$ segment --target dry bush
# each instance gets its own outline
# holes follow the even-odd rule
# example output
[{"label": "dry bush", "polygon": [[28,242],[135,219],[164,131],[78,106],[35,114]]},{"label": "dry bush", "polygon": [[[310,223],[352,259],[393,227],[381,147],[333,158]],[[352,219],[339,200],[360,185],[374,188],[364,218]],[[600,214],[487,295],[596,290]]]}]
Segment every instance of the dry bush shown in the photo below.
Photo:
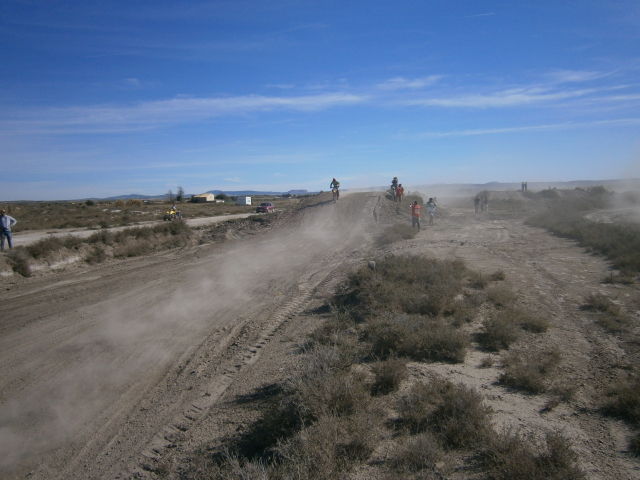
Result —
[{"label": "dry bush", "polygon": [[402,256],[390,255],[377,262],[376,271],[365,267],[351,274],[342,288],[338,300],[357,315],[364,317],[381,312],[390,311],[437,316],[453,303],[455,297],[462,291],[462,280],[466,272],[466,268],[461,260],[441,260],[415,256]]},{"label": "dry bush", "polygon": [[598,324],[607,330],[612,333],[625,333],[630,331],[632,326],[632,320],[624,315],[613,315],[609,313],[603,313],[598,315],[597,322]]},{"label": "dry bush", "polygon": [[375,376],[375,380],[372,386],[372,393],[378,395],[385,395],[397,390],[403,380],[407,378],[406,360],[398,357],[394,355],[384,361],[375,362],[372,366],[372,371]]},{"label": "dry bush", "polygon": [[338,347],[320,347],[314,349],[308,357],[305,369],[297,378],[293,380],[287,390],[291,391],[298,409],[298,415],[306,419],[314,420],[324,415],[332,415],[336,416],[349,415],[366,410],[371,401],[370,387],[367,383],[367,374],[361,371],[344,370],[343,360]]},{"label": "dry bush", "polygon": [[143,201],[140,199],[135,199],[131,198],[133,199],[129,199],[126,201],[126,205],[130,207],[133,206],[141,206],[143,205]]},{"label": "dry bush", "polygon": [[489,284],[489,280],[481,272],[475,271],[469,271],[467,277],[469,287],[477,289],[483,289]]},{"label": "dry bush", "polygon": [[484,442],[491,433],[491,429],[489,420],[490,408],[484,405],[482,395],[470,388],[462,384],[457,385],[438,377],[433,377],[429,383],[416,383],[412,388],[407,396],[401,399],[398,409],[401,423],[415,433],[430,431],[448,447],[459,448],[466,448],[479,445]]},{"label": "dry bush", "polygon": [[442,461],[445,457],[445,453],[440,442],[431,432],[424,432],[416,435],[407,437],[400,446],[391,463],[398,470],[402,472],[411,471],[419,471],[425,469],[435,469],[437,463]]},{"label": "dry bush", "polygon": [[86,254],[84,259],[87,263],[92,264],[96,264],[104,262],[107,258],[105,250],[101,245],[95,245],[90,251],[90,252]]},{"label": "dry bush", "polygon": [[536,394],[544,392],[549,388],[550,379],[549,378],[561,361],[561,354],[556,350],[538,351],[531,349],[519,352],[513,352],[503,357],[503,361],[504,371],[499,378],[500,383],[516,389],[523,390],[530,393]]},{"label": "dry bush", "polygon": [[606,395],[610,398],[605,404],[605,410],[611,414],[626,418],[635,423],[640,423],[640,376],[635,374],[615,384]]},{"label": "dry bush", "polygon": [[363,462],[371,455],[379,438],[378,427],[373,419],[367,415],[360,414],[351,416],[347,418],[338,418],[334,416],[323,416],[313,424],[303,429],[291,439],[281,443],[276,450],[280,460],[280,466],[271,478],[278,478],[330,480],[343,479],[345,473],[357,464]]},{"label": "dry bush", "polygon": [[122,208],[122,207],[126,206],[126,202],[124,200],[120,199],[113,202],[113,204],[114,207]]},{"label": "dry bush", "polygon": [[49,256],[51,253],[59,251],[65,248],[68,249],[76,249],[85,242],[83,239],[70,235],[68,235],[63,237],[51,236],[44,238],[25,247],[28,254],[35,259],[43,258]]},{"label": "dry bush", "polygon": [[433,319],[427,317],[415,315],[388,315],[383,318],[371,319],[364,328],[364,339],[370,343],[372,351],[375,355],[384,357],[394,353],[400,356],[404,356],[417,360],[463,362],[470,342],[468,334],[460,331],[439,318]]},{"label": "dry bush", "polygon": [[493,351],[498,351],[502,349],[506,349],[519,338],[520,332],[511,310],[505,310],[496,313],[482,322],[483,331],[477,337],[479,342],[483,348]]},{"label": "dry bush", "polygon": [[494,285],[486,290],[487,296],[487,300],[493,304],[497,307],[509,307],[514,305],[517,300],[517,296],[508,288],[502,285]]},{"label": "dry bush", "polygon": [[628,285],[635,284],[635,278],[632,276],[627,276],[620,274],[614,275],[612,271],[609,276],[605,277],[601,282],[608,284],[621,284]]},{"label": "dry bush", "polygon": [[492,281],[503,281],[506,279],[506,275],[504,271],[502,270],[497,270],[488,277]]},{"label": "dry bush", "polygon": [[397,224],[392,226],[388,227],[381,233],[377,239],[377,244],[380,246],[384,246],[398,241],[412,239],[414,239],[418,231],[407,224]]},{"label": "dry bush", "polygon": [[32,273],[31,272],[30,266],[27,253],[24,247],[18,247],[11,249],[7,256],[7,259],[13,271],[19,274],[24,277],[30,277]]},{"label": "dry bush", "polygon": [[521,435],[507,432],[494,435],[487,448],[482,452],[481,457],[484,467],[488,470],[487,475],[488,480],[513,480],[517,479],[538,480],[582,480],[587,478],[577,465],[578,456],[572,450],[568,441],[558,433],[548,433],[542,442],[529,441]]},{"label": "dry bush", "polygon": [[605,312],[615,316],[619,315],[621,312],[620,307],[611,301],[609,297],[603,294],[599,293],[591,293],[585,300],[583,306],[584,309],[590,309],[595,310],[601,312]]},{"label": "dry bush", "polygon": [[629,449],[636,455],[640,455],[640,432],[639,434],[635,434],[632,438],[629,443]]},{"label": "dry bush", "polygon": [[493,366],[494,362],[493,357],[489,356],[487,356],[482,359],[480,364],[480,368],[490,368]]},{"label": "dry bush", "polygon": [[517,317],[517,321],[522,328],[527,331],[534,333],[543,333],[547,331],[550,327],[549,321],[545,318],[539,317],[535,315],[519,310],[519,314]]}]

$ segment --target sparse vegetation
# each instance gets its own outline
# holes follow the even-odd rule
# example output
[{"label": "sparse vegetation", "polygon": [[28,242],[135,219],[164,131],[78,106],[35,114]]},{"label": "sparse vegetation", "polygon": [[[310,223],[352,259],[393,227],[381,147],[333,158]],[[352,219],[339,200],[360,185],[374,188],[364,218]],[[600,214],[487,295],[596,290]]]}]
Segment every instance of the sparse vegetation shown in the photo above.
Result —
[{"label": "sparse vegetation", "polygon": [[557,433],[548,433],[541,443],[526,439],[523,435],[506,431],[494,437],[482,454],[483,463],[488,470],[488,479],[493,480],[512,480],[516,479],[545,480],[555,479],[560,480],[582,480],[586,477],[577,465],[577,456],[566,439]]},{"label": "sparse vegetation", "polygon": [[19,274],[24,277],[31,277],[31,271],[26,250],[22,247],[16,247],[11,250],[8,254],[7,258],[10,265],[13,271]]},{"label": "sparse vegetation", "polygon": [[428,383],[417,382],[407,396],[402,399],[398,407],[401,423],[411,431],[416,433],[425,432],[431,432],[445,445],[451,448],[473,447],[482,443],[491,433],[489,418],[491,409],[484,405],[481,394],[461,384],[456,385],[439,377],[432,377]]},{"label": "sparse vegetation", "polygon": [[413,239],[416,235],[418,231],[407,224],[397,224],[386,228],[380,235],[377,240],[378,246],[384,246],[402,240]]},{"label": "sparse vegetation", "polygon": [[546,392],[550,385],[550,377],[561,361],[561,357],[559,352],[555,350],[538,351],[533,349],[523,351],[513,352],[503,356],[503,363],[504,371],[499,379],[500,383],[513,388],[523,390],[530,393],[536,394]]},{"label": "sparse vegetation", "polygon": [[494,314],[482,322],[483,331],[478,336],[479,343],[486,349],[492,351],[498,351],[503,349],[507,349],[518,339],[520,334],[519,329],[511,311],[499,311]]},{"label": "sparse vegetation", "polygon": [[533,216],[525,221],[529,225],[546,228],[556,235],[577,240],[582,246],[587,247],[610,258],[623,273],[623,277],[628,277],[640,271],[640,225],[628,223],[600,223],[584,218],[584,213],[593,209],[606,207],[609,203],[610,193],[603,188],[592,187],[586,196],[579,198],[557,198],[552,204],[550,208]]}]

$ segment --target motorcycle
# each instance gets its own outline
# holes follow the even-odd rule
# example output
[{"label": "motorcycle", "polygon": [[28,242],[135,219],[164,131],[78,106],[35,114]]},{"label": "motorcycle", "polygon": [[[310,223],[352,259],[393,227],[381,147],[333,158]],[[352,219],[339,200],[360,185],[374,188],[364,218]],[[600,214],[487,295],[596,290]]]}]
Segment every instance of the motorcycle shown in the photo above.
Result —
[{"label": "motorcycle", "polygon": [[334,187],[332,190],[333,198],[334,203],[337,202],[337,201],[339,197],[339,191],[338,187]]}]

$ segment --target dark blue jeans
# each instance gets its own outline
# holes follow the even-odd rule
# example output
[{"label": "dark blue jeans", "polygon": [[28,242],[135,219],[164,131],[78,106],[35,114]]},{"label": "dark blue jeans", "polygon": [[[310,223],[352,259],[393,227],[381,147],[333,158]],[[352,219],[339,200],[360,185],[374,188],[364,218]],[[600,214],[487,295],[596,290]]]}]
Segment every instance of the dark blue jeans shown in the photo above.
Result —
[{"label": "dark blue jeans", "polygon": [[12,239],[11,232],[8,230],[0,230],[0,250],[4,250],[5,242],[5,236],[7,240],[9,248],[12,248]]}]

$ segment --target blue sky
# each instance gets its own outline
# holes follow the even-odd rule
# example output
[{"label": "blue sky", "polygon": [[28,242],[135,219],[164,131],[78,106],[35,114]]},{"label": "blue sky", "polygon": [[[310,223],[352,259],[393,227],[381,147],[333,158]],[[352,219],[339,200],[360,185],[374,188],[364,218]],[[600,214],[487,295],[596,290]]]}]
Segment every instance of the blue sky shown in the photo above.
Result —
[{"label": "blue sky", "polygon": [[551,181],[640,177],[640,2],[635,1],[393,1],[128,1],[2,0],[0,14],[0,200],[76,198],[134,193],[161,194],[180,185],[190,194],[211,190],[323,190],[335,176],[348,188],[387,184],[395,174],[404,184]]}]

